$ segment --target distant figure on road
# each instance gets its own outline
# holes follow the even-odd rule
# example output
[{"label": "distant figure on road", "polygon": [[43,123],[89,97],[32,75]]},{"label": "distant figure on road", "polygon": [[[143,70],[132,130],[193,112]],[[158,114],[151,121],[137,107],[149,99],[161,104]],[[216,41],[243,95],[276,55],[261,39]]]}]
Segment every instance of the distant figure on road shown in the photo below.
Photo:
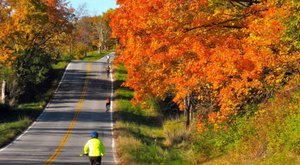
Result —
[{"label": "distant figure on road", "polygon": [[110,66],[108,65],[106,69],[107,73],[107,77],[109,78],[110,70]]},{"label": "distant figure on road", "polygon": [[106,101],[106,112],[108,112],[110,108],[110,102],[111,102],[109,98],[107,98]]},{"label": "distant figure on road", "polygon": [[108,55],[106,55],[107,62],[109,65],[110,60],[110,56]]},{"label": "distant figure on road", "polygon": [[84,155],[89,155],[90,165],[101,165],[101,161],[103,156],[104,156],[105,150],[105,148],[103,144],[98,138],[98,133],[95,131],[94,131],[90,134],[91,138],[91,139],[87,141],[87,142],[84,147]]}]

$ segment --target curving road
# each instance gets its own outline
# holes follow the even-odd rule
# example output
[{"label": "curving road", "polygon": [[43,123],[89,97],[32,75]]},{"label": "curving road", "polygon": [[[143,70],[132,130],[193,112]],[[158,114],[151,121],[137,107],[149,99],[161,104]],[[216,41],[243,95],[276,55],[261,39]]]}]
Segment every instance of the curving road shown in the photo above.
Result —
[{"label": "curving road", "polygon": [[[89,164],[88,157],[80,157],[79,154],[83,152],[83,147],[85,143],[89,138],[90,132],[94,130],[98,131],[99,137],[104,143],[106,150],[106,154],[102,160],[102,165],[108,165],[117,164],[112,131],[112,106],[110,112],[105,112],[105,99],[112,96],[113,87],[112,82],[113,80],[111,74],[107,74],[106,69],[107,65],[106,58],[102,58],[96,62],[92,63],[80,61],[72,61],[67,68],[55,95],[48,104],[44,111],[37,120],[30,128],[9,145],[0,150],[0,165],[32,165],[36,164],[38,165],[45,164],[66,165]],[[115,58],[113,53],[110,54],[111,59]]]}]

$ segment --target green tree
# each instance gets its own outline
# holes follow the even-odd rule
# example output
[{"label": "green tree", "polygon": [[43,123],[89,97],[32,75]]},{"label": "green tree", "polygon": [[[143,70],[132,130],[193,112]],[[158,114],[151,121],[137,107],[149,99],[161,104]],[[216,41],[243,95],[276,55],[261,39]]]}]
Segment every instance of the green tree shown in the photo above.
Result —
[{"label": "green tree", "polygon": [[35,47],[30,49],[26,50],[21,53],[20,54],[16,60],[16,64],[15,65],[19,67],[17,68],[16,69],[16,80],[18,85],[16,89],[16,90],[11,92],[11,95],[16,95],[13,97],[24,96],[22,101],[28,101],[23,99],[30,99],[32,98],[39,93],[39,89],[38,87],[43,84],[43,83],[47,78],[48,73],[51,67],[51,56],[41,48],[39,47]]}]

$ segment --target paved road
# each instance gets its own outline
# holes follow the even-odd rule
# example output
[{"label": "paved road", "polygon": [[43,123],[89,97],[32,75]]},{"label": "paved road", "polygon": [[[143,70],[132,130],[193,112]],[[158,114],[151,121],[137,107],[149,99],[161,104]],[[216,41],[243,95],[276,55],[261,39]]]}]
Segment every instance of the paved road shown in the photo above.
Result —
[{"label": "paved road", "polygon": [[[93,63],[79,61],[74,61],[69,64],[60,85],[57,90],[55,95],[48,104],[44,111],[38,119],[27,131],[11,144],[0,150],[0,165],[6,165],[19,164],[17,165],[50,164],[63,165],[88,164],[88,157],[79,157],[79,154],[83,152],[83,147],[85,143],[89,138],[90,132],[94,130],[98,131],[99,137],[104,143],[106,150],[106,154],[102,161],[103,165],[111,165],[116,163],[114,144],[112,137],[112,111],[105,113],[105,99],[112,96],[112,76],[107,74],[106,69],[107,65],[105,57]],[[109,57],[115,57],[112,52]]]}]

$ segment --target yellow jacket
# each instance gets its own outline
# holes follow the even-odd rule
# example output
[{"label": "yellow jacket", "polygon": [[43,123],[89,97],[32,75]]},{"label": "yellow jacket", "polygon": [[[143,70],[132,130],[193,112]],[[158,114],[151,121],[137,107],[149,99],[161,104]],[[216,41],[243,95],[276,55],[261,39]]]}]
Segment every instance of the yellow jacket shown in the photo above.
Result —
[{"label": "yellow jacket", "polygon": [[93,138],[91,139],[85,144],[84,149],[84,154],[88,154],[90,156],[103,156],[105,152],[105,149],[103,143],[97,138]]}]

